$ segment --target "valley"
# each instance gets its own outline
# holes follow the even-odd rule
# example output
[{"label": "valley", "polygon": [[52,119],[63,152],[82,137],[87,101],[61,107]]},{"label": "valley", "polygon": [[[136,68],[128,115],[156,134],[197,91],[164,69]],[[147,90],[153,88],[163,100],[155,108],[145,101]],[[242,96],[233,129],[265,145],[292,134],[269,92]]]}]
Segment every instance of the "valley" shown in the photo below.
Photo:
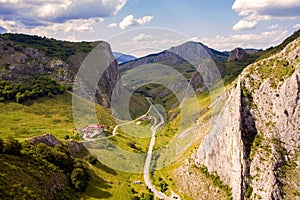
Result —
[{"label": "valley", "polygon": [[[253,51],[238,49],[228,52],[218,51],[198,42],[188,42],[158,53],[139,58],[130,57],[128,61],[118,64],[108,43],[104,42],[68,42],[20,34],[0,34],[1,49],[0,66],[1,85],[0,90],[0,198],[9,199],[18,196],[25,199],[140,199],[144,200],[163,199],[299,199],[299,101],[300,31],[297,31],[280,45],[264,50]],[[77,130],[101,124],[101,132],[95,136],[87,137],[84,132]],[[89,73],[86,80],[75,74],[81,71],[83,66],[89,66],[83,70]],[[97,61],[84,59],[93,48]],[[97,81],[92,76],[98,74],[97,70],[104,71]],[[40,183],[45,183],[52,190],[51,194],[43,187]],[[34,76],[38,81],[27,84]],[[11,149],[17,148],[18,152],[14,153]],[[96,85],[88,85],[96,81]],[[97,48],[101,51],[98,55]]]}]

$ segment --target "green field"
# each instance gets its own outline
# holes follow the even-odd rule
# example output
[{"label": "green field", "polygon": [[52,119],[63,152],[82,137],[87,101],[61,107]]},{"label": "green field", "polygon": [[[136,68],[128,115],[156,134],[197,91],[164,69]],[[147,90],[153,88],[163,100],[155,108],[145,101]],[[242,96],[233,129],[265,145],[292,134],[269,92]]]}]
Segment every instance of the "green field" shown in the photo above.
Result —
[{"label": "green field", "polygon": [[[72,136],[75,126],[73,121],[72,104],[72,95],[66,92],[65,94],[57,95],[51,98],[47,97],[43,97],[37,100],[29,100],[22,104],[20,104],[13,102],[8,102],[0,103],[0,136],[4,137],[11,136],[23,140],[33,136],[49,133],[60,139],[64,138],[67,135]],[[100,123],[109,126],[114,125],[114,120],[109,111],[98,105],[96,105],[97,116]],[[89,119],[84,117],[80,120],[82,125],[88,125]],[[82,103],[82,108],[85,108],[88,103],[86,99],[81,99],[79,103]]]},{"label": "green field", "polygon": [[[71,136],[75,127],[73,120],[72,105],[72,96],[69,92],[61,95],[57,95],[51,98],[45,97],[32,101],[27,101],[22,104],[11,102],[0,103],[0,137],[4,138],[10,136],[16,138],[21,142],[31,137],[48,133],[52,134],[59,139],[63,139],[67,135]],[[99,199],[103,198],[108,199],[130,199],[134,196],[140,196],[144,193],[149,193],[144,184],[133,184],[133,181],[139,180],[143,182],[143,175],[140,173],[132,173],[115,170],[97,162],[96,166],[89,164],[90,168],[91,178],[88,188],[81,196],[82,199]],[[140,125],[133,123],[119,128],[115,137],[110,138],[111,143],[123,150],[138,155],[139,159],[138,165],[139,171],[143,168],[144,162],[144,152],[146,152],[149,144],[149,134],[151,123],[144,123]],[[96,104],[97,117],[100,123],[109,126],[115,126],[115,121],[108,110]],[[16,161],[8,164],[13,168],[21,170],[25,169],[22,163],[28,162],[22,158],[14,157]],[[85,105],[90,103],[88,100],[80,99],[82,113],[89,112],[90,107]],[[83,126],[89,124],[90,118],[83,118],[80,122]],[[129,163],[134,163],[135,157],[129,159]],[[108,150],[106,153],[110,153],[114,157],[116,152],[112,152]],[[105,158],[111,159],[110,155],[105,153]],[[130,147],[131,144],[135,144],[135,148]],[[96,154],[96,150],[90,152]],[[3,166],[8,163],[2,162]],[[144,133],[141,135],[137,134]]]}]

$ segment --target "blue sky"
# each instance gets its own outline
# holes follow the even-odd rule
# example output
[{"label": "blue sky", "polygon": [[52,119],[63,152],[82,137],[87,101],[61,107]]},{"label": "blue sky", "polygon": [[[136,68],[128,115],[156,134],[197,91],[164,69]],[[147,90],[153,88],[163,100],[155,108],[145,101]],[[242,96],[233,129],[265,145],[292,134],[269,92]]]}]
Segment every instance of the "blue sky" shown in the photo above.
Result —
[{"label": "blue sky", "polygon": [[236,47],[253,48],[265,48],[278,44],[289,35],[300,28],[300,0],[294,0],[185,0],[68,0],[0,0],[0,32],[14,32],[40,35],[64,40],[81,41],[105,40],[110,42],[113,50],[140,56],[169,48],[189,40],[198,41],[218,50],[230,50]]}]

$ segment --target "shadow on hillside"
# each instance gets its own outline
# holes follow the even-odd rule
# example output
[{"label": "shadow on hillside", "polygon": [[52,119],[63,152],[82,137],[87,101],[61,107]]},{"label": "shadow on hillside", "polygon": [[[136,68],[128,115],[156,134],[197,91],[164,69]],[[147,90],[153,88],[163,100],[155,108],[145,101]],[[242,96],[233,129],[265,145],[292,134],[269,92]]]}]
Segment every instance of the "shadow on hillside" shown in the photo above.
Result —
[{"label": "shadow on hillside", "polygon": [[94,166],[101,170],[105,171],[105,172],[113,175],[117,175],[117,172],[114,170],[105,165],[104,165],[100,162],[98,161]]},{"label": "shadow on hillside", "polygon": [[112,197],[112,194],[106,191],[104,190],[106,190],[113,187],[113,183],[106,180],[105,180],[95,173],[96,172],[91,171],[91,178],[90,183],[86,192],[87,195],[91,198],[99,199],[108,198]]}]

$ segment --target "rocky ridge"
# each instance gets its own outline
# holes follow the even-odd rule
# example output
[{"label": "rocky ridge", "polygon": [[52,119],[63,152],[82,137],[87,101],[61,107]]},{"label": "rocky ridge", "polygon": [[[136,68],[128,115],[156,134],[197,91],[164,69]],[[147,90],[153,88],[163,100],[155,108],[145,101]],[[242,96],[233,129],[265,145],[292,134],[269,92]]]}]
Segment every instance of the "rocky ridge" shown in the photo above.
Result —
[{"label": "rocky ridge", "polygon": [[[285,47],[281,52],[259,61],[247,67],[235,82],[232,87],[225,105],[217,118],[213,120],[213,124],[211,130],[204,138],[198,150],[194,155],[177,173],[183,179],[190,179],[195,176],[191,173],[193,166],[207,168],[209,173],[219,177],[222,182],[230,187],[233,199],[295,199],[299,198],[299,178],[300,162],[299,158],[300,146],[300,105],[299,101],[300,97],[300,39],[298,38]],[[191,183],[187,182],[185,187],[192,187]]]}]

